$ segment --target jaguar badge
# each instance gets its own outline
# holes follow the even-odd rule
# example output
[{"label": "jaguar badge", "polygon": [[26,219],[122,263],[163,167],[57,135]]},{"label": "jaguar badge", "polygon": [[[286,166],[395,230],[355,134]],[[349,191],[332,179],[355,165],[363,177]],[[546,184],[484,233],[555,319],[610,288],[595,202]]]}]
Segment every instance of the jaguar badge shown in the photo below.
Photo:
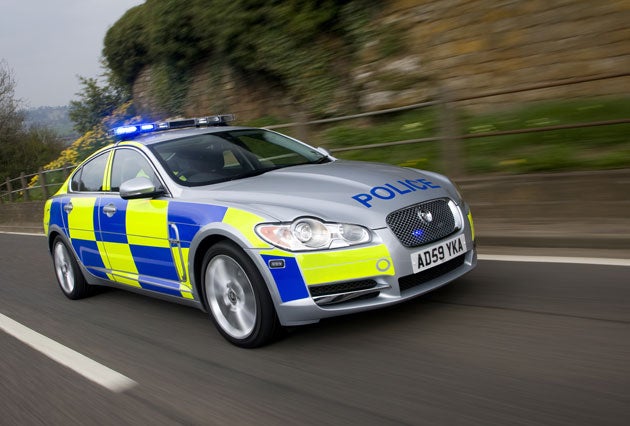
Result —
[{"label": "jaguar badge", "polygon": [[428,210],[420,209],[417,213],[419,219],[423,222],[427,224],[432,223],[433,219],[432,213]]}]

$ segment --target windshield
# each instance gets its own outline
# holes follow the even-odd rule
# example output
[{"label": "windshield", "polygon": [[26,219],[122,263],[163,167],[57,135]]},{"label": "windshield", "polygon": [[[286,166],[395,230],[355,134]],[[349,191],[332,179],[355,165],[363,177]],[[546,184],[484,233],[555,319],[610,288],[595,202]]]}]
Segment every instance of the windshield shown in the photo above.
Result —
[{"label": "windshield", "polygon": [[313,148],[278,133],[262,129],[245,129],[204,134],[163,142],[150,147],[175,181],[188,186],[199,186],[257,175],[268,171],[291,166],[329,162],[328,158]]}]

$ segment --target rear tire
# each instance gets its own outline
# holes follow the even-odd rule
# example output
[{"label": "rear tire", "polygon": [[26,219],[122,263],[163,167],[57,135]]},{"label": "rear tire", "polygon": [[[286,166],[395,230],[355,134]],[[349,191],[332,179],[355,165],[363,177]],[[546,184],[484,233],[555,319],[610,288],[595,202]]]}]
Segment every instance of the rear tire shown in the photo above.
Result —
[{"label": "rear tire", "polygon": [[203,293],[210,317],[223,337],[234,345],[245,348],[252,348],[261,346],[271,342],[278,337],[282,328],[278,320],[272,300],[262,276],[252,261],[240,248],[229,242],[220,242],[210,248],[204,257],[202,268],[202,279]]},{"label": "rear tire", "polygon": [[84,298],[88,296],[90,291],[90,287],[85,280],[72,251],[68,247],[61,237],[57,236],[53,243],[52,256],[53,254],[53,263],[58,284],[65,296],[72,300],[76,300]]}]

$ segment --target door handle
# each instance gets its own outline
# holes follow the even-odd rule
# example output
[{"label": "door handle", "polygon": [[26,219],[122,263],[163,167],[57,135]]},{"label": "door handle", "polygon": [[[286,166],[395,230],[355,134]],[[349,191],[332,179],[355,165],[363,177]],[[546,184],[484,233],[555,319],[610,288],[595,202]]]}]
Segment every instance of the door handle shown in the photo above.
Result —
[{"label": "door handle", "polygon": [[63,208],[66,213],[70,213],[73,209],[73,207],[72,202],[67,202],[69,203],[65,204]]},{"label": "door handle", "polygon": [[103,207],[103,212],[104,212],[106,216],[111,218],[116,212],[117,211],[116,207],[112,204],[109,204]]}]

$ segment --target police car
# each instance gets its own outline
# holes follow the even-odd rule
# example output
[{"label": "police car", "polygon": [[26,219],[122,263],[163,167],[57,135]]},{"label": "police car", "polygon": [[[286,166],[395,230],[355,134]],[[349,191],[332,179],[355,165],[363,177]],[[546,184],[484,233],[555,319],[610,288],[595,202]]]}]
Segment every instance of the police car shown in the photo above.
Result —
[{"label": "police car", "polygon": [[444,175],[383,164],[338,160],[325,151],[267,129],[227,125],[232,116],[209,117],[125,126],[115,129],[118,141],[92,155],[79,166],[45,206],[44,225],[59,286],[68,299],[87,297],[95,285],[114,286],[186,304],[207,311],[220,332],[229,342],[242,347],[256,347],[272,341],[284,327],[311,323],[330,317],[392,305],[433,290],[471,271],[477,263],[471,212],[454,185]]}]

